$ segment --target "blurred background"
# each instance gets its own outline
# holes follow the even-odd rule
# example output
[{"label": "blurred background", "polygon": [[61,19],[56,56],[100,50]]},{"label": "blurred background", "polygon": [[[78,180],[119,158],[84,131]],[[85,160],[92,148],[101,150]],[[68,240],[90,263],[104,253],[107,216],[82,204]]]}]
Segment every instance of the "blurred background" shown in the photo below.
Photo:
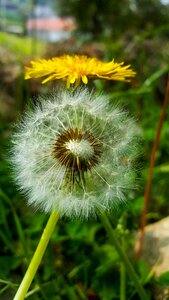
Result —
[{"label": "blurred background", "polygon": [[[48,1],[40,0],[0,0],[0,7],[0,226],[0,300],[12,299],[20,282],[38,242],[42,231],[48,217],[32,208],[27,206],[24,196],[19,193],[12,180],[12,174],[8,160],[10,148],[10,138],[14,130],[14,125],[19,120],[27,105],[36,104],[36,97],[41,93],[45,94],[60,83],[54,81],[42,86],[39,79],[24,81],[24,67],[29,65],[30,61],[39,58],[49,58],[67,53],[85,54],[108,62],[113,59],[117,62],[123,61],[127,64],[131,64],[133,70],[137,72],[136,78],[129,83],[108,82],[97,80],[91,83],[91,88],[109,94],[111,101],[115,101],[128,110],[136,119],[142,131],[143,140],[142,145],[143,150],[138,166],[139,188],[128,196],[132,199],[126,206],[113,213],[111,218],[121,241],[128,252],[138,273],[148,292],[151,299],[169,299],[164,297],[169,281],[169,274],[158,278],[149,275],[154,262],[149,264],[149,258],[136,261],[134,255],[135,234],[140,227],[144,190],[146,182],[151,151],[164,97],[167,81],[167,75],[169,67],[169,1],[165,0],[93,0]],[[114,247],[110,243],[99,220],[95,220],[87,222],[61,220],[57,226],[35,280],[27,297],[32,300],[45,299],[55,300],[66,299],[96,299],[108,300],[120,298],[121,263]],[[169,213],[168,196],[169,162],[168,158],[169,150],[169,110],[167,109],[166,117],[162,129],[154,172],[150,198],[148,207],[147,222],[152,225],[161,220],[166,219]],[[127,277],[126,284],[126,299],[139,299],[132,283]]]}]

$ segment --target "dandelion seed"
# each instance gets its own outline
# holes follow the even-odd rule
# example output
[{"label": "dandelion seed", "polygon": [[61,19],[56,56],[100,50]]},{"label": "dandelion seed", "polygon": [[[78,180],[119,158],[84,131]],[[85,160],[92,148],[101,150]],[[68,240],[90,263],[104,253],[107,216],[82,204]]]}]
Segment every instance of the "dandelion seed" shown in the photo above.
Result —
[{"label": "dandelion seed", "polygon": [[31,61],[31,67],[26,67],[25,79],[35,78],[46,77],[41,83],[45,83],[51,80],[62,79],[66,81],[67,89],[71,85],[75,85],[75,88],[79,85],[81,81],[86,85],[89,78],[97,78],[109,80],[130,81],[130,78],[134,77],[136,73],[131,69],[130,70],[130,65],[123,66],[123,62],[119,63],[115,63],[114,60],[107,62],[103,62],[95,58],[90,58],[84,55],[74,55],[72,56],[68,55],[64,55],[59,57],[55,57],[51,59],[40,59],[36,61]]},{"label": "dandelion seed", "polygon": [[67,216],[71,218],[88,218],[96,215],[96,210],[99,209],[106,212],[110,211],[120,203],[125,202],[127,190],[133,188],[134,173],[132,161],[136,154],[137,149],[136,128],[134,121],[129,118],[126,113],[116,107],[110,106],[106,96],[90,93],[85,89],[78,89],[75,91],[61,91],[45,100],[41,100],[40,105],[26,115],[13,138],[12,161],[17,182],[19,186],[28,195],[28,203],[47,212],[55,210],[60,212],[61,216]]}]

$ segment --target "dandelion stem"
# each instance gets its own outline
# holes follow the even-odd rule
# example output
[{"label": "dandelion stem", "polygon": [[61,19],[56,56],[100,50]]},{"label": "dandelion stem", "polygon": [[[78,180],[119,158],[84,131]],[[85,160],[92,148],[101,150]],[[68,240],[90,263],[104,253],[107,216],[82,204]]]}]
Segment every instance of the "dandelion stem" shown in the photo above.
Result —
[{"label": "dandelion stem", "polygon": [[121,262],[120,269],[120,300],[126,300],[126,271],[124,262]]},{"label": "dandelion stem", "polygon": [[55,227],[56,224],[59,218],[59,213],[57,213],[54,211],[53,211],[50,216],[45,228],[42,234],[41,238],[33,256],[28,268],[21,283],[17,292],[14,298],[14,300],[23,300],[30,286],[38,268],[42,258],[44,254],[51,236]]},{"label": "dandelion stem", "polygon": [[[120,268],[120,300],[126,300],[126,267],[123,261],[121,261]],[[126,250],[126,246],[124,232],[123,235],[121,239],[122,250],[125,252]],[[124,218],[123,216],[123,220],[124,222]]]},{"label": "dandelion stem", "polygon": [[111,241],[112,241],[119,255],[119,256],[124,264],[126,269],[128,272],[128,274],[133,282],[137,291],[139,295],[141,300],[148,300],[148,297],[143,287],[140,282],[138,277],[133,267],[126,254],[121,247],[121,246],[111,225],[107,217],[104,213],[99,212],[99,216],[101,220],[103,225],[109,236]]},{"label": "dandelion stem", "polygon": [[140,258],[143,248],[144,239],[144,235],[146,223],[146,216],[148,203],[151,185],[152,180],[153,172],[156,156],[156,154],[158,147],[161,131],[164,120],[167,107],[169,99],[169,75],[168,78],[165,95],[162,108],[161,113],[158,124],[155,137],[151,155],[150,163],[149,168],[149,172],[147,181],[144,194],[144,204],[142,212],[141,221],[141,226],[139,239],[137,242],[135,251],[136,257],[138,260]]}]

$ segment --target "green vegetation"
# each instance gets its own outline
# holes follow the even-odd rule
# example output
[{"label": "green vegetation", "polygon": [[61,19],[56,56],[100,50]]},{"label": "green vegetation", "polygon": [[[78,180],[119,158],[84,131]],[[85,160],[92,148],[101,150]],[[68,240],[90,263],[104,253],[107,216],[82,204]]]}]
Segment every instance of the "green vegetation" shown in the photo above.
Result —
[{"label": "green vegetation", "polygon": [[[115,229],[116,235],[123,248],[128,255],[150,299],[155,299],[154,292],[154,286],[160,286],[169,285],[169,272],[155,279],[152,268],[143,260],[136,261],[134,257],[135,233],[140,227],[144,190],[146,183],[152,147],[166,89],[167,75],[169,69],[168,56],[169,45],[166,20],[167,10],[160,9],[154,4],[160,1],[155,1],[145,1],[141,6],[141,1],[137,1],[137,10],[135,10],[135,16],[139,15],[139,19],[130,20],[129,1],[112,1],[114,7],[112,12],[112,5],[103,11],[99,1],[90,1],[89,5],[97,6],[97,20],[100,24],[99,30],[95,31],[94,21],[88,6],[83,5],[83,1],[70,1],[72,14],[76,6],[81,3],[80,9],[85,18],[76,18],[80,29],[71,41],[51,45],[47,45],[41,42],[21,37],[0,33],[0,63],[1,86],[0,99],[0,199],[0,238],[1,242],[0,257],[0,299],[4,300],[13,298],[25,272],[39,240],[49,216],[37,211],[26,205],[26,196],[19,192],[13,183],[12,172],[8,159],[10,151],[10,136],[15,130],[12,125],[17,122],[18,116],[22,114],[26,105],[36,104],[35,96],[41,93],[47,93],[59,83],[53,82],[41,87],[39,80],[23,81],[23,67],[34,57],[50,57],[63,53],[70,52],[83,53],[96,56],[106,61],[113,58],[118,62],[123,61],[130,64],[137,73],[136,78],[129,84],[123,83],[99,81],[90,82],[89,87],[109,94],[113,102],[117,102],[128,110],[130,114],[136,118],[143,136],[142,151],[138,163],[138,189],[128,193],[130,199],[126,205],[113,212],[110,220]],[[91,300],[135,300],[139,299],[134,285],[127,273],[117,251],[99,219],[85,222],[62,219],[57,224],[46,252],[36,276],[27,295],[26,299],[35,300]],[[164,121],[157,153],[148,207],[147,223],[154,223],[169,215],[168,202],[168,189],[169,167],[168,159],[169,151],[169,108]],[[154,7],[159,21],[155,24]],[[123,22],[123,13],[126,8],[125,24]],[[67,3],[66,14],[70,13]],[[117,26],[114,32],[112,26]],[[61,4],[65,7],[63,0]]]},{"label": "green vegetation", "polygon": [[20,63],[24,62],[24,60],[28,59],[28,60],[37,56],[42,56],[44,52],[45,44],[44,42],[38,41],[35,42],[32,38],[19,37],[12,34],[8,34],[1,32],[0,33],[0,46],[4,48],[8,51],[13,55],[15,55],[15,59],[16,59],[21,62]]}]

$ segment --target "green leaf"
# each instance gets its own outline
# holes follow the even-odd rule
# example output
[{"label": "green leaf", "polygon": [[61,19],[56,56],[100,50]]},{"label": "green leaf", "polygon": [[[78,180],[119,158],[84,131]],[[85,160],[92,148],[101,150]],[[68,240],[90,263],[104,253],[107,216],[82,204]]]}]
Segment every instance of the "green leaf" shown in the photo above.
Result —
[{"label": "green leaf", "polygon": [[158,278],[159,285],[160,284],[165,286],[169,286],[169,271],[168,271],[164,273]]}]

